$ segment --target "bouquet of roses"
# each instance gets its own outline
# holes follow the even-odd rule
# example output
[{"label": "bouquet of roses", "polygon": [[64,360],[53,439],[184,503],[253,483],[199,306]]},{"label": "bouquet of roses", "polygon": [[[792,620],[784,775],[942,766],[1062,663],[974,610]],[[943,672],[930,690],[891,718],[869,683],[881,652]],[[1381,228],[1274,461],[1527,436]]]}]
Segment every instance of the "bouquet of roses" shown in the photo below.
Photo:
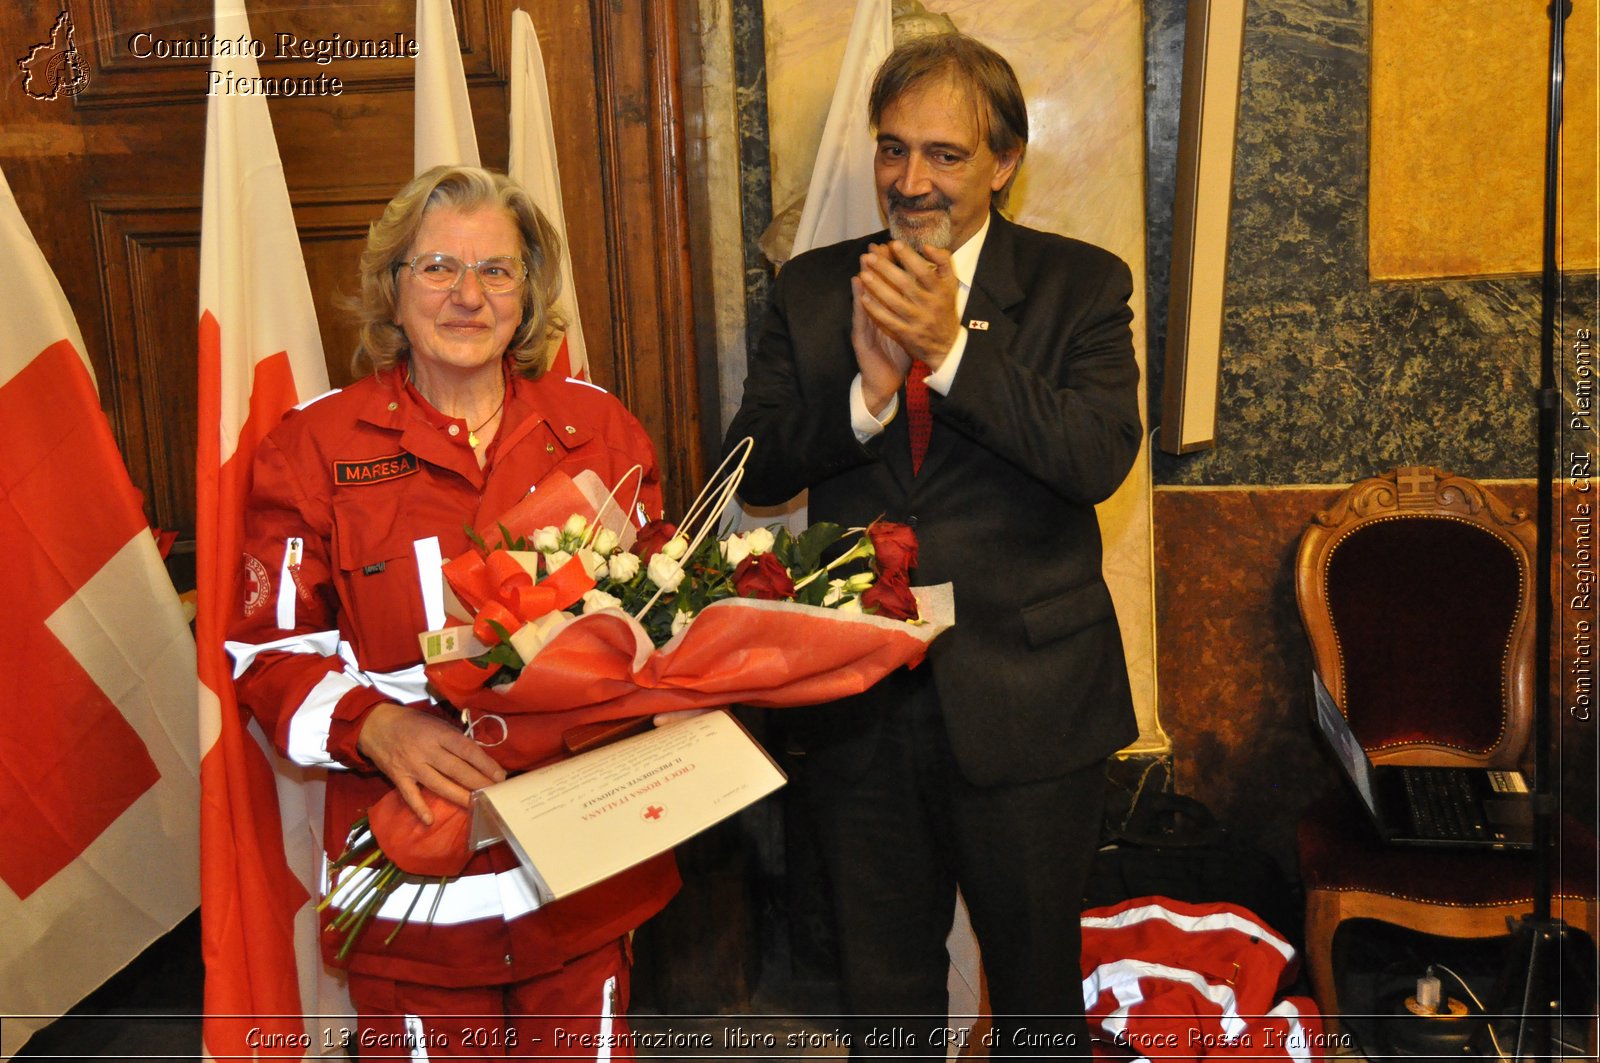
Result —
[{"label": "bouquet of roses", "polygon": [[[768,527],[717,537],[710,533],[738,487],[738,466],[698,498],[681,527],[657,521],[635,530],[593,473],[548,479],[497,522],[498,541],[445,564],[447,611],[464,622],[421,636],[430,684],[441,698],[460,710],[465,728],[510,772],[524,771],[575,748],[574,737],[626,720],[645,725],[658,713],[740,704],[780,707],[816,704],[862,692],[897,667],[920,663],[930,641],[954,622],[950,587],[912,588],[908,578],[917,561],[917,539],[907,526],[880,521],[858,530],[817,523],[799,535]],[[346,869],[326,899],[344,909],[333,925],[353,936],[404,874],[444,877],[460,873],[468,859],[469,812],[429,795],[435,822],[426,828],[395,792],[377,803],[334,870]]]}]

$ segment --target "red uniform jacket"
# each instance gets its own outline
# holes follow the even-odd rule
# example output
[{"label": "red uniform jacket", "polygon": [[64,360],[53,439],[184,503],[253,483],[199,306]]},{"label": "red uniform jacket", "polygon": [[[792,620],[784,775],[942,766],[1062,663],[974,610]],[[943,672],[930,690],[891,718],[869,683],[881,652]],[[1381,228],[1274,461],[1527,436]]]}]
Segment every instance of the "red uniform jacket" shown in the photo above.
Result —
[{"label": "red uniform jacket", "polygon": [[[239,700],[258,719],[280,753],[301,766],[329,769],[324,838],[330,856],[342,851],[351,824],[392,787],[355,749],[360,723],[373,706],[386,701],[423,705],[454,720],[450,707],[435,705],[426,690],[417,634],[444,626],[437,565],[469,548],[468,525],[495,541],[495,520],[552,472],[591,469],[610,485],[636,464],[643,466],[642,516],[660,516],[661,495],[653,445],[636,419],[602,389],[573,379],[510,377],[502,423],[481,470],[467,442],[468,426],[431,408],[396,369],[366,379],[295,410],[262,442],[257,455],[245,536],[243,601],[229,634]],[[389,978],[445,986],[488,985],[522,980],[546,972],[629,931],[662,908],[680,884],[670,853],[537,911],[524,871],[505,845],[475,855],[462,876],[444,885],[410,884],[398,888],[352,952],[351,969]],[[383,941],[415,898],[410,920],[390,944]],[[329,958],[339,941],[323,940]]]},{"label": "red uniform jacket", "polygon": [[1106,1040],[1095,1044],[1097,1057],[1158,1059],[1171,1063],[1227,1056],[1256,1060],[1287,1059],[1303,1063],[1322,1058],[1331,1039],[1324,1033],[1314,1002],[1304,998],[1279,996],[1293,981],[1297,965],[1295,949],[1245,908],[1225,903],[1192,904],[1161,897],[1144,897],[1082,912],[1082,968],[1085,1008],[1092,1028]]}]

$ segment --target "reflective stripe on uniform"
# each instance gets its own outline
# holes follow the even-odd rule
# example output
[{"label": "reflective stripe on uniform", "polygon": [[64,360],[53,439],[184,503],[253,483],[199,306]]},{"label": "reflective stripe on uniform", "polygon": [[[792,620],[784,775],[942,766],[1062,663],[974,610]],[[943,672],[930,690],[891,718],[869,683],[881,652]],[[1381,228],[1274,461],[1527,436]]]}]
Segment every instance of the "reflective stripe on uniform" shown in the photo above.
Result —
[{"label": "reflective stripe on uniform", "polygon": [[1100,964],[1082,980],[1086,1011],[1091,1011],[1102,992],[1112,992],[1120,1006],[1101,1018],[1100,1022],[1108,1032],[1116,1033],[1126,1029],[1130,1010],[1145,999],[1139,980],[1147,978],[1185,986],[1217,1007],[1223,1036],[1231,1042],[1237,1040],[1246,1030],[1246,1024],[1238,1011],[1236,994],[1231,986],[1210,983],[1206,977],[1192,970],[1135,959]]},{"label": "reflective stripe on uniform", "polygon": [[419,584],[424,607],[427,630],[437,630],[445,626],[446,620],[444,601],[442,569],[443,561],[439,538],[434,536],[413,541],[413,547],[416,558]]},{"label": "reflective stripe on uniform", "polygon": [[410,1060],[414,1063],[426,1063],[430,1058],[427,1048],[427,1033],[419,1016],[407,1013],[403,1018],[407,1042],[411,1047]]},{"label": "reflective stripe on uniform", "polygon": [[[511,920],[540,908],[531,871],[520,865],[506,872],[465,875],[450,879],[442,886],[434,882],[401,884],[392,891],[374,915],[379,919],[399,921],[409,916],[420,923],[452,925],[493,918]],[[354,897],[361,884],[379,872],[373,868],[362,868],[341,875],[332,906],[339,909],[340,895]],[[328,861],[323,857],[323,895],[329,894]]]},{"label": "reflective stripe on uniform", "polygon": [[390,673],[360,670],[352,644],[340,639],[338,631],[324,631],[256,644],[226,642],[225,647],[235,660],[233,676],[237,680],[262,654],[277,653],[316,654],[325,657],[338,657],[344,664],[342,671],[325,675],[295,710],[290,722],[287,746],[290,759],[303,766],[341,768],[345,766],[327,755],[327,742],[333,714],[341,697],[360,686],[375,689],[396,703],[409,704],[433,701],[426,688],[427,678],[421,663]]},{"label": "reflective stripe on uniform", "polygon": [[426,677],[424,666],[420,664],[392,673],[364,671],[356,667],[353,647],[347,642],[340,641],[337,650],[346,667],[340,672],[331,672],[318,682],[291,717],[286,749],[291,760],[304,766],[342,769],[346,766],[328,755],[328,741],[333,715],[341,698],[350,691],[363,687],[375,689],[394,702],[405,704],[431,700],[425,689]]},{"label": "reflective stripe on uniform", "polygon": [[346,673],[362,685],[376,689],[397,703],[408,704],[434,701],[426,687],[427,680],[425,666],[421,663],[393,672],[379,672],[360,669],[351,643],[340,641],[337,652],[346,665]]},{"label": "reflective stripe on uniform", "polygon": [[1268,1018],[1283,1019],[1287,1025],[1287,1033],[1282,1042],[1282,1048],[1298,1063],[1311,1063],[1310,1040],[1308,1032],[1300,1021],[1300,1011],[1291,1000],[1283,1000],[1266,1013]]},{"label": "reflective stripe on uniform", "polygon": [[237,680],[251,665],[257,656],[269,653],[311,653],[330,658],[340,649],[339,631],[330,630],[289,637],[257,644],[229,641],[224,643],[225,649],[234,659],[233,679]]},{"label": "reflective stripe on uniform", "polygon": [[1289,963],[1295,955],[1294,948],[1263,924],[1231,912],[1214,912],[1198,915],[1178,912],[1158,904],[1147,904],[1128,908],[1111,916],[1086,916],[1080,922],[1085,929],[1122,929],[1144,922],[1157,922],[1164,923],[1184,932],[1197,934],[1221,930],[1235,931],[1249,938],[1259,939],[1273,948]]},{"label": "reflective stripe on uniform", "polygon": [[598,1046],[596,1060],[602,1063],[610,1060],[617,992],[617,977],[609,976],[603,986],[601,1004],[599,1012],[599,1029],[597,1039]]},{"label": "reflective stripe on uniform", "polygon": [[286,742],[286,752],[289,759],[302,766],[341,769],[345,766],[327,754],[328,741],[334,709],[345,694],[362,686],[348,671],[329,672],[315,685],[291,717]]}]

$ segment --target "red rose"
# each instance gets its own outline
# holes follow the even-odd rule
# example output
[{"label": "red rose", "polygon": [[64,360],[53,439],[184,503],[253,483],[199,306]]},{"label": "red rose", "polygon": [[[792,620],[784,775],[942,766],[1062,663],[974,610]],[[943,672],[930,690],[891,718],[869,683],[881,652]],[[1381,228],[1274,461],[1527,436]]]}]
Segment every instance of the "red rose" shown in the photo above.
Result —
[{"label": "red rose", "polygon": [[740,597],[770,600],[782,600],[792,598],[795,593],[795,586],[787,571],[774,554],[769,552],[748,556],[741,561],[733,573],[733,581]]},{"label": "red rose", "polygon": [[882,576],[896,575],[904,577],[918,565],[918,543],[915,532],[908,525],[880,520],[872,523],[866,530],[875,551],[874,569]]},{"label": "red rose", "polygon": [[664,520],[656,520],[644,525],[638,532],[632,550],[645,563],[668,542],[677,535],[677,526]]},{"label": "red rose", "polygon": [[896,573],[884,573],[861,595],[861,603],[864,610],[880,617],[904,620],[916,619],[919,615],[917,603],[905,575]]}]

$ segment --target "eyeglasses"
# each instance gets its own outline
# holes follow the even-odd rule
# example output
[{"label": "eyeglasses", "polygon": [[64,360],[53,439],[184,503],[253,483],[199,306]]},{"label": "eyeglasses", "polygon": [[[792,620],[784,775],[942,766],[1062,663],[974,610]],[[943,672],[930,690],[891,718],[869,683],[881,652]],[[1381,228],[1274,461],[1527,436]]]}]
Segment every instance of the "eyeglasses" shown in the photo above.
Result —
[{"label": "eyeglasses", "polygon": [[468,271],[475,273],[479,284],[485,291],[498,294],[513,291],[525,280],[528,272],[526,265],[519,258],[497,257],[468,264],[453,256],[439,252],[423,253],[410,261],[399,264],[409,268],[413,276],[423,285],[436,291],[454,291],[462,282]]}]

